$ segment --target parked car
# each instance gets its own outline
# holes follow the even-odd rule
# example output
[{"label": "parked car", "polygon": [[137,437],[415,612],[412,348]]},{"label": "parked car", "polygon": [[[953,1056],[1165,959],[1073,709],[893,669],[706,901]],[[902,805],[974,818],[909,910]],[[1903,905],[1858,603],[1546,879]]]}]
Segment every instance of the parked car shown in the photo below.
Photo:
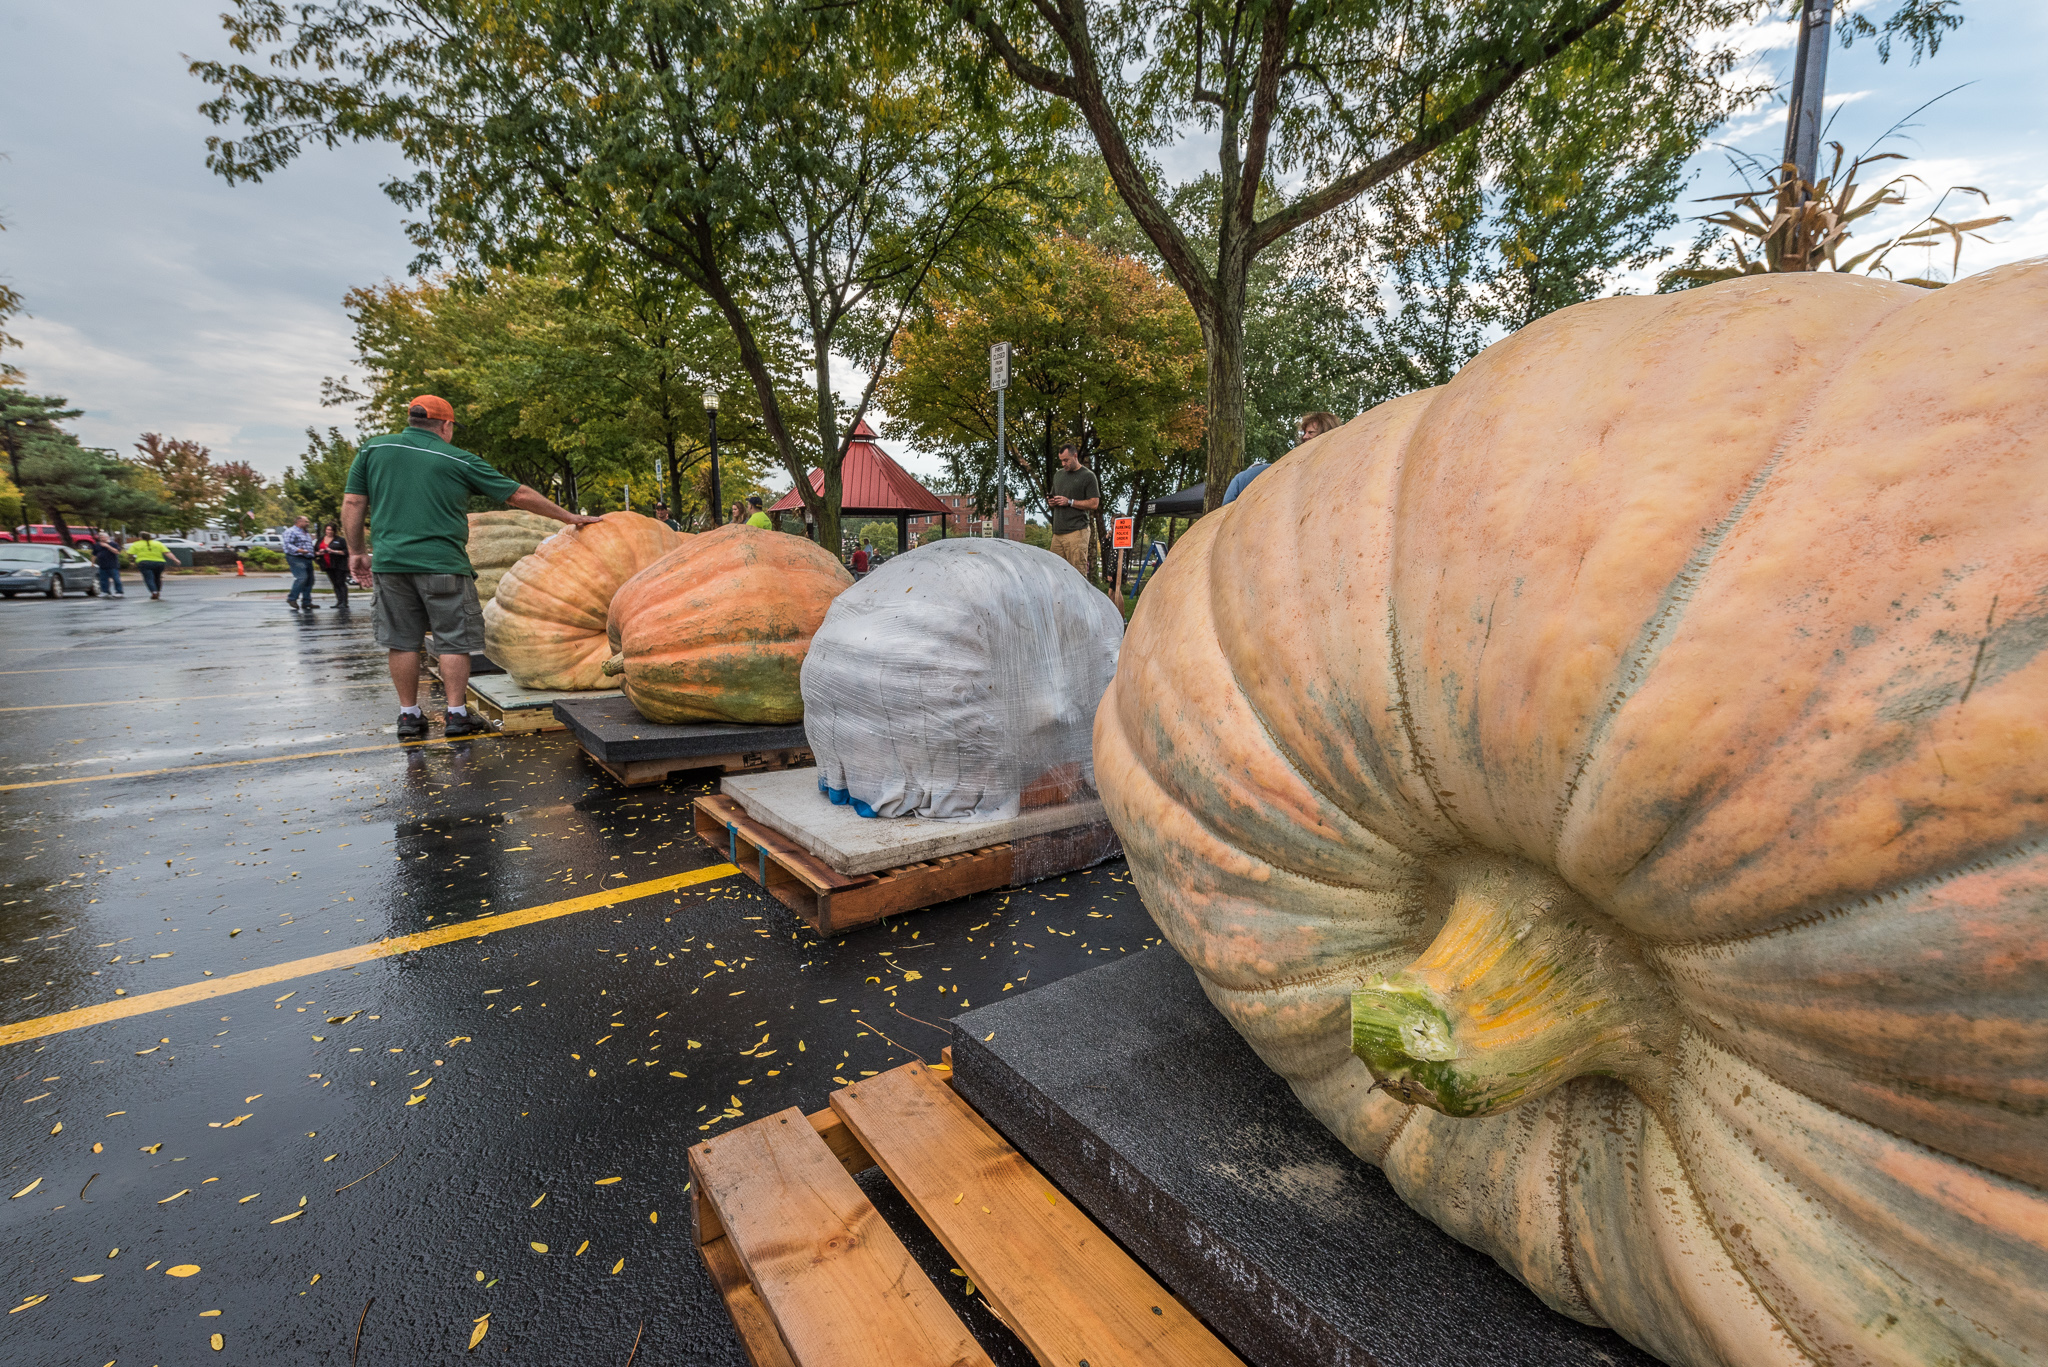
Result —
[{"label": "parked car", "polygon": [[283,543],[281,535],[273,532],[265,532],[234,543],[232,549],[238,552],[256,548],[263,548],[283,553]]},{"label": "parked car", "polygon": [[41,592],[52,599],[75,590],[82,590],[90,597],[98,597],[96,568],[89,555],[61,545],[12,543],[0,545],[0,597],[11,599],[24,592]]},{"label": "parked car", "polygon": [[[16,541],[29,543],[59,545],[65,544],[65,539],[54,524],[35,524],[31,525],[19,525],[14,529]],[[100,529],[89,527],[72,527],[68,529],[75,541],[88,541],[100,535]]]}]

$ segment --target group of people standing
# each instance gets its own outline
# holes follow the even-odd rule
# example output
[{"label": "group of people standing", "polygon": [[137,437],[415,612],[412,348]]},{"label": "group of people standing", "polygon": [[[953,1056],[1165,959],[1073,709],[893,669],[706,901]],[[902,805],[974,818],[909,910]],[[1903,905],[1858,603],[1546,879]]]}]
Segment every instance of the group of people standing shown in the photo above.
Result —
[{"label": "group of people standing", "polygon": [[309,613],[316,608],[312,595],[316,567],[326,574],[335,596],[335,610],[348,611],[351,582],[348,547],[339,527],[327,522],[317,538],[312,534],[310,518],[301,515],[282,535],[283,547],[292,575],[292,586],[286,601],[288,608]]},{"label": "group of people standing", "polygon": [[121,575],[121,561],[124,553],[132,557],[136,568],[152,600],[160,599],[162,579],[171,552],[146,530],[124,546],[112,533],[100,532],[91,540],[90,550],[97,572],[97,586],[103,601],[125,596],[125,587]]}]

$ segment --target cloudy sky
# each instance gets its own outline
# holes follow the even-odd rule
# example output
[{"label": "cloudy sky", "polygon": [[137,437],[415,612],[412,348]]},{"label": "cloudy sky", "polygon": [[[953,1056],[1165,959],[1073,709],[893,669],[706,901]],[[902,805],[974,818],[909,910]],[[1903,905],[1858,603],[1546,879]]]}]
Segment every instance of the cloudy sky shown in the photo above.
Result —
[{"label": "cloudy sky", "polygon": [[[87,414],[76,426],[85,443],[125,450],[146,430],[204,441],[220,459],[244,459],[274,476],[300,454],[305,426],[349,420],[318,405],[320,378],[357,371],[340,302],[346,289],[402,275],[411,256],[397,212],[377,187],[400,163],[381,146],[312,153],[274,180],[230,188],[204,169],[203,89],[185,73],[185,56],[227,56],[216,0],[0,0],[0,49],[11,53],[0,95],[0,273],[25,295],[30,316],[15,324],[26,350],[13,356],[37,392],[65,394]],[[1919,104],[1954,86],[1965,86],[1921,115],[1908,137],[1893,144],[1933,186],[1979,184],[2014,221],[1965,253],[1964,272],[2048,251],[2048,86],[2038,68],[2048,45],[2048,7],[2037,0],[1965,0],[1966,24],[1931,62],[1880,66],[1868,44],[1832,55],[1829,78],[1835,135],[1857,152]],[[1775,153],[1783,109],[1762,109],[1723,132],[1730,144]],[[1754,60],[1772,74],[1788,65],[1791,25],[1779,22],[1744,38]],[[1736,189],[1720,153],[1702,157],[1693,194]],[[1214,164],[1197,143],[1171,154],[1170,165]],[[1896,0],[1868,0],[1862,8],[1889,14]]]}]

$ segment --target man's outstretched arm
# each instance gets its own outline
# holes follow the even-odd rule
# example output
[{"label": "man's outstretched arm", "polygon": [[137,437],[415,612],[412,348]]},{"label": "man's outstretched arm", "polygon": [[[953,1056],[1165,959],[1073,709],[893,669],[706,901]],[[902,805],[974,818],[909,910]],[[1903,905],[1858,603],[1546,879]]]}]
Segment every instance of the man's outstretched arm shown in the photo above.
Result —
[{"label": "man's outstretched arm", "polygon": [[601,518],[571,513],[529,486],[523,484],[506,500],[509,506],[550,518],[575,526],[601,522]]}]

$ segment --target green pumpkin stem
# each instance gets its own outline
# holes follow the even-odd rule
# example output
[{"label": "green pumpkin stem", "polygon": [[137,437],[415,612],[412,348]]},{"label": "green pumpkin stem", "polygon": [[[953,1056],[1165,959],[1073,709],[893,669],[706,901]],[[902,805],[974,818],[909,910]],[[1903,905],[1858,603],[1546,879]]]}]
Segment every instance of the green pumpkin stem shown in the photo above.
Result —
[{"label": "green pumpkin stem", "polygon": [[1399,1099],[1461,1118],[1492,1114],[1537,1096],[1579,1075],[1598,1074],[1624,1078],[1654,1106],[1662,1103],[1678,1020],[1667,992],[1628,931],[1595,909],[1553,873],[1499,856],[1468,856],[1441,868],[1452,893],[1452,909],[1431,947],[1402,973],[1355,990],[1352,999],[1352,1048],[1382,1086]]}]

